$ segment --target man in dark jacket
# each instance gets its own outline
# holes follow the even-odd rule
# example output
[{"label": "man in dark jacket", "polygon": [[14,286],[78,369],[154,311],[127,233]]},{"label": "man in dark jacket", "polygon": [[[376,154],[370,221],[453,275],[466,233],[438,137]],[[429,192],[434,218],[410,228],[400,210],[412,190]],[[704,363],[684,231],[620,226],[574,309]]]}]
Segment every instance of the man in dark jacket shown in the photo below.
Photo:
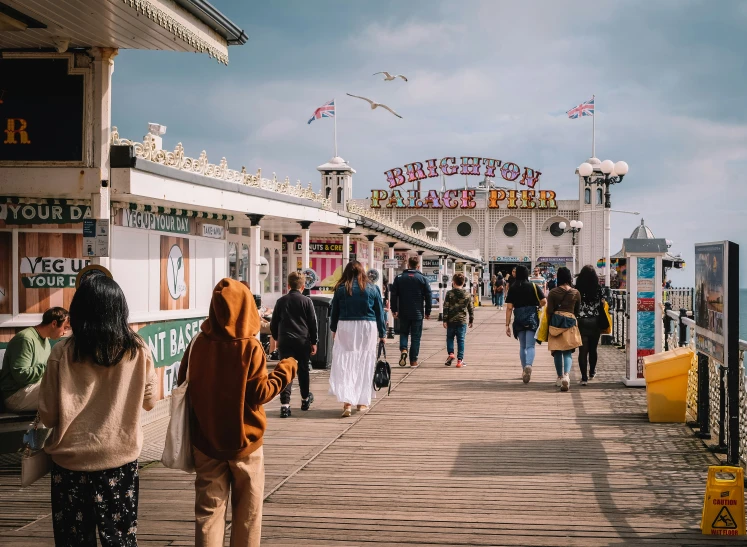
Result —
[{"label": "man in dark jacket", "polygon": [[418,367],[418,357],[424,318],[429,320],[432,306],[432,298],[430,285],[425,277],[418,271],[419,259],[411,256],[408,260],[408,268],[395,278],[390,295],[390,307],[394,317],[399,319],[401,356],[399,362],[399,366],[406,366],[408,358],[408,340],[410,333],[412,336],[412,342],[409,355],[410,367]]},{"label": "man in dark jacket", "polygon": [[[288,281],[289,293],[277,300],[273,313],[270,327],[273,338],[277,341],[278,352],[281,360],[290,357],[295,358],[298,363],[298,370],[297,375],[302,399],[301,410],[307,411],[315,399],[309,389],[309,357],[316,353],[318,340],[316,315],[312,300],[300,292],[303,288],[305,280],[303,274],[292,272],[288,275]],[[281,393],[281,418],[290,417],[291,383],[289,383]]]}]

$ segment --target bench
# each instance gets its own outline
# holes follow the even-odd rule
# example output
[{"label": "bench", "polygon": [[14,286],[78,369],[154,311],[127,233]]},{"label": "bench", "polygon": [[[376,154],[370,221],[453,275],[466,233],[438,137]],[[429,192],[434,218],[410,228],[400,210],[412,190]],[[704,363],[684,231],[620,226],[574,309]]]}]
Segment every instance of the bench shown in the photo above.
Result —
[{"label": "bench", "polygon": [[18,452],[22,446],[23,436],[33,422],[36,416],[36,411],[24,412],[14,413],[16,412],[5,411],[7,412],[0,412],[0,454],[5,454]]}]

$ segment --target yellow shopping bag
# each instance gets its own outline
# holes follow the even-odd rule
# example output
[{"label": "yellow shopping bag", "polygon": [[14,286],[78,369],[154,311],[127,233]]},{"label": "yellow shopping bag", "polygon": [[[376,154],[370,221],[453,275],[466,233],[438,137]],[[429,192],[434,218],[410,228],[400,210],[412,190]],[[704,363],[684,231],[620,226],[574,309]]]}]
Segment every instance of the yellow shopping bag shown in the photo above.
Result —
[{"label": "yellow shopping bag", "polygon": [[546,307],[540,310],[540,323],[538,328],[535,334],[535,339],[539,342],[546,342],[548,338],[549,334],[549,325],[548,318],[546,312]]},{"label": "yellow shopping bag", "polygon": [[605,313],[607,320],[608,327],[601,332],[601,334],[612,334],[612,319],[609,310],[609,305],[607,301],[603,300],[604,313]]}]

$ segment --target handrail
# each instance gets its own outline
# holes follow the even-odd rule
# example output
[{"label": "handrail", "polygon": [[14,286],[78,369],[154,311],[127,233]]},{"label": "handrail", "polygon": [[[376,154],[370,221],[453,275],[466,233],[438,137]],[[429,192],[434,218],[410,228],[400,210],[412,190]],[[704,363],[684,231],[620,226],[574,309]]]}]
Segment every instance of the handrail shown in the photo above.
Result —
[{"label": "handrail", "polygon": [[696,326],[695,320],[685,317],[683,318],[682,319],[682,323],[688,327],[693,328],[697,327]]}]

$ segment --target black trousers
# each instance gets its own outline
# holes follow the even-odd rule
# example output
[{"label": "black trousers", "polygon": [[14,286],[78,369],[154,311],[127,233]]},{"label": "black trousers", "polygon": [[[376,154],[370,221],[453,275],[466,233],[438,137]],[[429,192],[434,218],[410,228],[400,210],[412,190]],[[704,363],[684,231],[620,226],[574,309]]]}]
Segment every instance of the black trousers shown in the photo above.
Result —
[{"label": "black trousers", "polygon": [[136,461],[117,468],[93,472],[70,471],[53,463],[51,474],[51,489],[53,524],[55,543],[56,547],[97,547],[96,530],[103,547],[136,547],[137,517],[139,486],[138,465]]},{"label": "black trousers", "polygon": [[587,361],[589,368],[589,375],[595,375],[598,358],[598,346],[600,339],[600,334],[597,330],[597,332],[584,335],[582,331],[581,337],[582,341],[582,345],[579,349],[579,364],[582,377],[582,380],[588,380],[587,371]]},{"label": "black trousers", "polygon": [[[297,376],[301,394],[301,397],[305,399],[309,396],[309,386],[310,382],[309,371],[309,364],[311,345],[307,340],[303,341],[295,339],[285,339],[281,338],[278,342],[278,350],[279,358],[282,359],[291,357],[296,359],[298,363],[298,367]],[[290,404],[291,397],[292,381],[284,389],[281,393],[281,404]]]}]

